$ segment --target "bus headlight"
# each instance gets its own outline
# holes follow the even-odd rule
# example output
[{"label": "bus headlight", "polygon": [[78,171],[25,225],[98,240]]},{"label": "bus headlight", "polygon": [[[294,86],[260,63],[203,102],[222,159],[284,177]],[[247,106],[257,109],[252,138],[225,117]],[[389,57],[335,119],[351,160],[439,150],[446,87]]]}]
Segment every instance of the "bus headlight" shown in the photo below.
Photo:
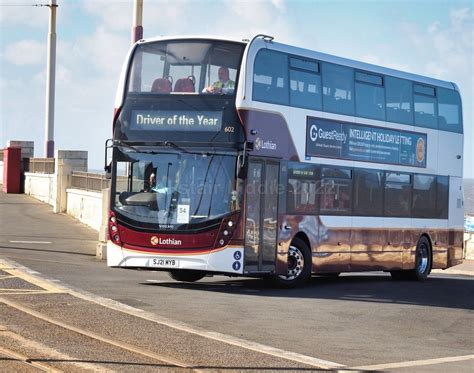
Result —
[{"label": "bus headlight", "polygon": [[236,228],[239,217],[239,213],[236,213],[223,219],[219,231],[216,242],[215,247],[222,247],[227,245],[231,239]]},{"label": "bus headlight", "polygon": [[109,239],[115,242],[116,244],[121,245],[121,240],[120,238],[119,231],[116,218],[114,212],[110,211],[109,213],[108,230],[108,239]]}]

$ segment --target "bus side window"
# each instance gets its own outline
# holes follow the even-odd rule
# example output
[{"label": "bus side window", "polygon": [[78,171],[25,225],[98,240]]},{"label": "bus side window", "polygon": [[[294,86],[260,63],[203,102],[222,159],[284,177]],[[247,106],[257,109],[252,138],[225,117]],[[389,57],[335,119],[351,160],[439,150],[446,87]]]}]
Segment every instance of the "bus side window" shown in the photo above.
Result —
[{"label": "bus side window", "polygon": [[350,214],[352,209],[352,172],[350,169],[340,168],[322,168],[321,176],[320,210],[322,214],[335,215]]},{"label": "bus side window", "polygon": [[440,130],[445,130],[459,133],[463,133],[462,127],[462,123],[461,102],[459,94],[457,91],[441,88],[437,88],[438,98],[438,125]]},{"label": "bus side window", "polygon": [[317,213],[318,206],[317,189],[318,168],[311,164],[299,163],[289,163],[288,170],[288,174],[286,208],[288,213],[311,215]]},{"label": "bus side window", "polygon": [[289,104],[288,75],[288,57],[286,54],[264,49],[258,52],[255,62],[253,82],[253,99],[257,101],[287,105]]},{"label": "bus side window", "polygon": [[354,169],[354,203],[353,203],[355,215],[370,216],[383,216],[383,171],[360,169]]},{"label": "bus side window", "polygon": [[385,179],[384,216],[391,217],[411,217],[412,192],[411,175],[405,174],[386,172]]}]

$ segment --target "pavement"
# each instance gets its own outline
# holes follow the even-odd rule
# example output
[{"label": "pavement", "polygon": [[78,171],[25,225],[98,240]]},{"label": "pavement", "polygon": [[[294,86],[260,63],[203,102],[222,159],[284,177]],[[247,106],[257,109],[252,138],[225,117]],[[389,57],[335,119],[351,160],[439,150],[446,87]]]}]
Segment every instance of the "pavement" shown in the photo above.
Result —
[{"label": "pavement", "polygon": [[441,274],[463,275],[468,276],[474,276],[474,260],[468,259],[464,259],[463,263],[462,263],[458,265],[444,270],[440,269],[437,270],[433,270],[432,273]]}]

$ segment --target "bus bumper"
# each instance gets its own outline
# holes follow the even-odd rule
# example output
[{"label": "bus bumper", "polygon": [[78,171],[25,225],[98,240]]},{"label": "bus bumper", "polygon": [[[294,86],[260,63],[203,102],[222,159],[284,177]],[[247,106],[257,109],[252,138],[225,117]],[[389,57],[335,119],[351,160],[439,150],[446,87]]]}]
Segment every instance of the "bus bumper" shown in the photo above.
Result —
[{"label": "bus bumper", "polygon": [[225,247],[205,252],[193,253],[188,251],[187,253],[155,253],[147,251],[134,250],[122,247],[108,241],[107,244],[107,264],[109,267],[132,268],[150,270],[177,270],[181,269],[241,275],[243,274],[243,247],[229,245]]}]

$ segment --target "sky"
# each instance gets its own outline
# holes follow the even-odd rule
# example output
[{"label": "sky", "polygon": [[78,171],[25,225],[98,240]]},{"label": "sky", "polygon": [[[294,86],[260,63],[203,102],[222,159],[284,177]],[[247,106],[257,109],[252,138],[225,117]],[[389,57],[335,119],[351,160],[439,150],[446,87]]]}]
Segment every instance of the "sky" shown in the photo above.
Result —
[{"label": "sky", "polygon": [[[441,1],[433,0],[420,1],[388,0],[369,1],[273,0],[219,0],[144,0],[143,28],[145,37],[177,35],[199,35],[228,36],[241,39],[251,39],[255,34],[262,33],[274,36],[276,41],[457,83],[463,97],[465,142],[464,151],[464,177],[474,178],[473,77],[474,18],[472,1],[458,0]],[[104,141],[111,137],[115,94],[122,63],[130,46],[133,8],[133,0],[57,0],[57,56],[55,126],[55,147],[62,150],[87,150],[89,154],[89,169],[100,170],[104,165]],[[49,13],[49,8],[30,6],[34,4],[44,4],[49,0],[0,0],[0,147],[5,147],[8,140],[27,140],[35,142],[35,156],[44,157],[44,125],[46,81],[46,53]]]}]

